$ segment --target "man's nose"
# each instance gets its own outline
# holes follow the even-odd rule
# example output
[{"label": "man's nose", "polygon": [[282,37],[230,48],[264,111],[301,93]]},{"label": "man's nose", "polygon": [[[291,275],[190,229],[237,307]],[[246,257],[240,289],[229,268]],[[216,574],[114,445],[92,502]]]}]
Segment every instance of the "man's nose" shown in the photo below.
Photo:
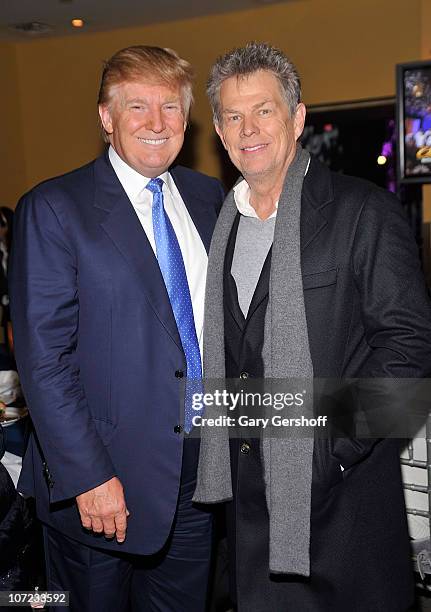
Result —
[{"label": "man's nose", "polygon": [[243,136],[248,137],[259,132],[259,129],[255,120],[253,116],[244,116],[243,119],[241,127],[241,136]]},{"label": "man's nose", "polygon": [[147,125],[147,129],[157,133],[162,132],[165,128],[165,124],[163,114],[160,108],[153,108],[150,113],[148,117]]}]

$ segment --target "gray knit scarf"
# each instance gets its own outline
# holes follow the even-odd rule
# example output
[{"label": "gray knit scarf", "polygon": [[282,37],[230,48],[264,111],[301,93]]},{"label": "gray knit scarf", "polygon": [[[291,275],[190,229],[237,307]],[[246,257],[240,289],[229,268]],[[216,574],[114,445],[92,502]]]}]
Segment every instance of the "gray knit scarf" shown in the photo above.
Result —
[{"label": "gray knit scarf", "polygon": [[[312,379],[313,373],[309,347],[302,283],[300,247],[300,221],[302,184],[310,155],[298,145],[295,157],[288,169],[278,206],[272,252],[268,304],[266,316],[263,355],[265,378],[289,379],[294,378]],[[264,437],[262,441],[263,468],[269,517],[269,572],[307,576],[310,572],[310,527],[313,438],[278,438]],[[228,239],[237,211],[232,190],[226,198],[215,229],[210,249],[205,303],[204,340],[204,376],[210,379],[221,379],[225,378],[224,347],[223,275],[225,253]],[[216,503],[232,499],[232,490],[228,433],[226,429],[205,427],[201,432],[201,447],[194,501],[202,503]]]}]

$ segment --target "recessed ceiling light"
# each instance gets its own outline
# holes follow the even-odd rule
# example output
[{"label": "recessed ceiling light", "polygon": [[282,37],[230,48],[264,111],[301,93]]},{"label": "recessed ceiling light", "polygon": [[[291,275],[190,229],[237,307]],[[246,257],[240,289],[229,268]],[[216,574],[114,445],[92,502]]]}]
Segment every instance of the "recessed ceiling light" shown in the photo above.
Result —
[{"label": "recessed ceiling light", "polygon": [[80,28],[84,27],[84,20],[83,20],[79,18],[74,18],[76,19],[72,19],[71,23],[73,27],[78,28]]},{"label": "recessed ceiling light", "polygon": [[34,21],[32,22],[26,22],[14,24],[8,27],[13,30],[29,35],[38,35],[47,33],[53,30],[50,25],[40,22]]}]

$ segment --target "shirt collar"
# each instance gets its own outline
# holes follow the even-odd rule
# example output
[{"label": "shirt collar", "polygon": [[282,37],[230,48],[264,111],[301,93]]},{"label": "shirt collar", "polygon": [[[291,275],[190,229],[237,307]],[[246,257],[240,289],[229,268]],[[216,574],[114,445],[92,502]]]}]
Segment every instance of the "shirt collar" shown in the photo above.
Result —
[{"label": "shirt collar", "polygon": [[[250,188],[246,180],[244,179],[232,188],[234,192],[234,197],[235,203],[239,212],[244,216],[250,217],[259,218],[254,208],[250,203]],[[276,216],[278,207],[278,200],[275,205],[275,210],[268,218],[272,218]],[[307,173],[309,168],[310,162],[310,158],[305,171],[304,177]]]},{"label": "shirt collar", "polygon": [[[132,203],[135,202],[139,195],[151,179],[139,173],[125,162],[117,153],[111,145],[108,152],[109,159],[114,170],[127,195]],[[172,179],[168,171],[158,175],[164,182],[171,191],[171,183]]]}]

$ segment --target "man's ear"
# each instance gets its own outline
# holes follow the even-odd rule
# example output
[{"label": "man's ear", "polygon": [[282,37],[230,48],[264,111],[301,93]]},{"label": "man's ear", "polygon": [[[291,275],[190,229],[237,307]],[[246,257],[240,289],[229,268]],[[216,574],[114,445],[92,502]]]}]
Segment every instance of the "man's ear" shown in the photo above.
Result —
[{"label": "man's ear", "polygon": [[113,132],[113,126],[111,113],[107,105],[100,104],[98,109],[100,120],[105,131],[110,136]]},{"label": "man's ear", "polygon": [[294,121],[294,128],[295,138],[297,141],[303,132],[306,114],[306,108],[304,104],[300,103],[297,107],[295,114]]},{"label": "man's ear", "polygon": [[227,147],[222,130],[219,125],[218,123],[214,123],[214,127],[216,132],[220,138],[223,145],[226,150],[227,150]]}]

